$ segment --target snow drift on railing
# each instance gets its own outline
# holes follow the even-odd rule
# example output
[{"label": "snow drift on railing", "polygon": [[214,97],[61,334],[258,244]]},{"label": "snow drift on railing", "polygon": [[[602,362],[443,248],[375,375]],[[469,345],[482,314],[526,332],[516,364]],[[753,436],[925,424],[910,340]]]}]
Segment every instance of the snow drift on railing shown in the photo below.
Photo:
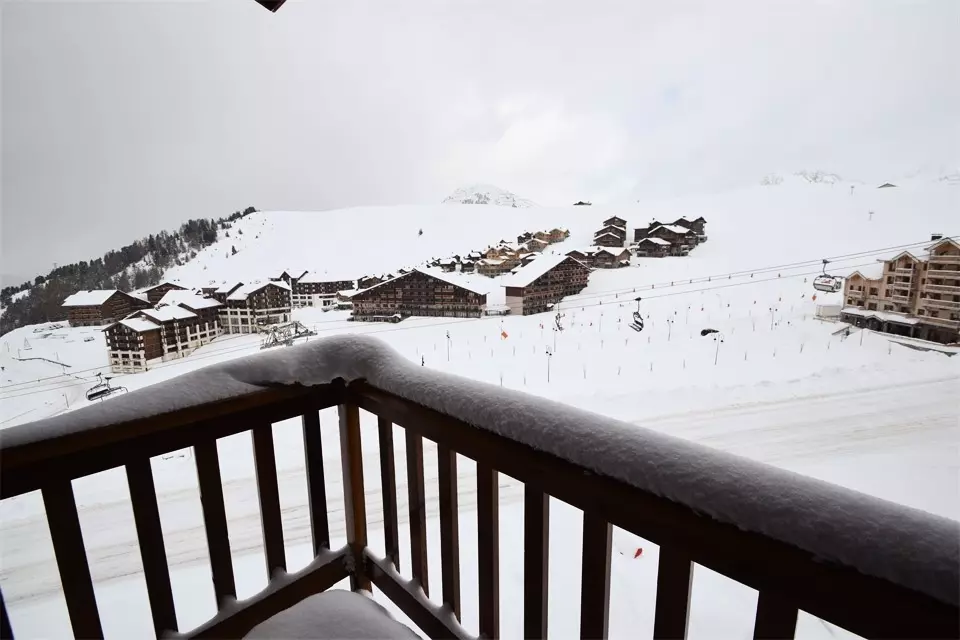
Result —
[{"label": "snow drift on railing", "polygon": [[379,339],[358,334],[328,338],[285,349],[212,365],[89,408],[0,432],[0,443],[7,447],[165,413],[280,386],[325,384],[339,378],[349,382],[362,379],[385,391],[565,459],[600,474],[616,478],[646,492],[680,503],[720,521],[785,542],[823,559],[855,567],[858,571],[900,584],[956,606],[960,579],[960,523],[639,427],[534,396],[438,372],[411,363]]}]

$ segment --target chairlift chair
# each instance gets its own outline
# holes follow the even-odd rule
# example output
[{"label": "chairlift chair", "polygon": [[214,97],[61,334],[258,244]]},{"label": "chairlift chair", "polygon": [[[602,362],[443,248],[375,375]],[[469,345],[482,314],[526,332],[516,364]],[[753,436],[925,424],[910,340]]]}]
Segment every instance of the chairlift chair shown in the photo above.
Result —
[{"label": "chairlift chair", "polygon": [[843,278],[831,275],[826,272],[826,265],[830,262],[824,258],[823,263],[823,273],[815,277],[813,281],[813,286],[815,290],[828,293],[838,292],[843,287]]},{"label": "chairlift chair", "polygon": [[633,329],[638,332],[640,332],[643,330],[644,326],[643,318],[639,310],[639,303],[641,298],[637,296],[636,301],[638,303],[637,307],[637,311],[632,313],[632,320],[629,325]]}]

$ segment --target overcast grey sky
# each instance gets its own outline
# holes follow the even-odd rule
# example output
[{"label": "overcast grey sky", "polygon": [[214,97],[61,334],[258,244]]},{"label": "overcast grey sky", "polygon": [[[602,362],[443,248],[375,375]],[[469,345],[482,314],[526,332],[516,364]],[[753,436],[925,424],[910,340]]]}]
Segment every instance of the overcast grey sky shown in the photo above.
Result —
[{"label": "overcast grey sky", "polygon": [[676,193],[753,183],[769,171],[814,168],[867,177],[958,162],[960,138],[960,1],[683,2],[535,0],[291,0],[275,15],[250,0],[22,1],[2,4],[2,273],[23,277],[46,271],[54,263],[85,259],[191,217],[218,217],[249,205],[272,209],[317,209],[364,204],[435,203],[460,185],[487,181],[544,204],[567,204],[579,198],[614,202],[635,193]]}]

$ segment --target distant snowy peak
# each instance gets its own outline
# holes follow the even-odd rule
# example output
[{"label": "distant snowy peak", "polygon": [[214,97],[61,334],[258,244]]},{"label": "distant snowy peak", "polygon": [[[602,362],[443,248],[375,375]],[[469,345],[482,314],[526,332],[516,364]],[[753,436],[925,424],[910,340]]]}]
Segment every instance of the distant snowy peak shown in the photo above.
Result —
[{"label": "distant snowy peak", "polygon": [[452,194],[443,200],[443,204],[479,204],[501,206],[517,208],[526,208],[536,206],[532,201],[518,197],[510,192],[493,185],[477,184],[455,190]]},{"label": "distant snowy peak", "polygon": [[[796,182],[810,184],[820,184],[833,185],[844,181],[840,176],[834,173],[818,170],[801,170],[793,173],[789,178],[791,182]],[[760,181],[760,185],[765,186],[776,186],[784,183],[785,179],[783,175],[778,173],[771,173],[763,177]]]}]

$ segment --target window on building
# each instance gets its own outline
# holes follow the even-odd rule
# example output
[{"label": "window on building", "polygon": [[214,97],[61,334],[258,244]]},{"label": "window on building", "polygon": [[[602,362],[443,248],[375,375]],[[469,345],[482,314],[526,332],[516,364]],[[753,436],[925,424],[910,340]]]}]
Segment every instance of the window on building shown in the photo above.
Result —
[{"label": "window on building", "polygon": [[869,290],[869,294],[872,295],[878,295],[878,289],[876,288],[870,288]]}]

